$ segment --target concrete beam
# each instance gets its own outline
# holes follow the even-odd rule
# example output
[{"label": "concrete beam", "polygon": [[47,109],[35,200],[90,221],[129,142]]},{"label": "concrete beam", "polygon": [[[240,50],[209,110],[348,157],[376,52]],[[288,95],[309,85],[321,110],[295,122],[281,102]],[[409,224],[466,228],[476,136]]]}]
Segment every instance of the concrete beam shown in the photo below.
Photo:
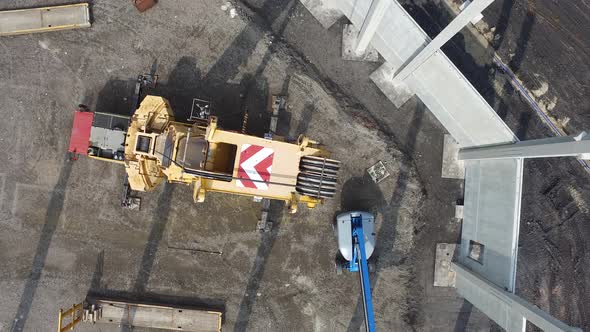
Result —
[{"label": "concrete beam", "polygon": [[350,24],[346,24],[343,26],[342,41],[342,57],[344,60],[357,61],[364,61],[377,62],[379,59],[379,54],[375,48],[369,45],[362,52],[358,53],[357,50],[359,31],[354,25]]},{"label": "concrete beam", "polygon": [[329,28],[340,19],[344,15],[338,8],[337,0],[300,0],[301,4],[316,18],[325,29]]},{"label": "concrete beam", "polygon": [[459,151],[458,160],[464,160],[504,159],[515,158],[531,158],[562,157],[573,156],[582,159],[590,159],[590,136],[584,132],[576,136],[557,137],[542,139],[523,141],[510,144],[462,149]]},{"label": "concrete beam", "polygon": [[464,267],[460,264],[452,263],[452,268],[456,274],[456,286],[458,293],[475,306],[498,324],[509,332],[515,331],[524,332],[527,320],[544,331],[582,332],[579,328],[572,327],[558,320],[534,305],[484,279],[475,273]]},{"label": "concrete beam", "polygon": [[355,50],[357,54],[364,53],[366,49],[374,35],[377,30],[377,28],[384,16],[386,11],[391,4],[393,0],[373,0],[369,9],[357,38],[357,44]]},{"label": "concrete beam", "polygon": [[202,310],[180,307],[178,308],[165,305],[155,305],[116,301],[105,299],[90,299],[89,304],[94,305],[89,308],[85,308],[83,321],[95,323],[160,329],[169,330],[200,332],[216,332],[221,331],[222,319],[222,313],[217,311],[203,309]]},{"label": "concrete beam", "polygon": [[401,82],[404,80],[416,70],[429,58],[434,54],[449,40],[453,37],[468,24],[473,20],[478,17],[485,8],[491,4],[494,0],[474,0],[442,31],[416,55],[394,76],[393,80],[396,82]]},{"label": "concrete beam", "polygon": [[373,0],[366,15],[360,30],[356,28],[351,24],[345,25],[343,30],[342,51],[343,59],[348,60],[371,61],[375,62],[378,61],[378,54],[376,50],[369,45],[388,8],[392,4],[392,0]]},{"label": "concrete beam", "polygon": [[443,151],[442,162],[441,177],[445,178],[464,179],[465,177],[465,167],[464,162],[458,159],[458,152],[460,147],[457,141],[449,134],[444,135]]},{"label": "concrete beam", "polygon": [[458,254],[456,253],[458,245],[454,243],[437,243],[436,247],[435,262],[434,275],[434,279],[433,286],[438,287],[455,287],[456,276],[451,264],[454,258]]}]

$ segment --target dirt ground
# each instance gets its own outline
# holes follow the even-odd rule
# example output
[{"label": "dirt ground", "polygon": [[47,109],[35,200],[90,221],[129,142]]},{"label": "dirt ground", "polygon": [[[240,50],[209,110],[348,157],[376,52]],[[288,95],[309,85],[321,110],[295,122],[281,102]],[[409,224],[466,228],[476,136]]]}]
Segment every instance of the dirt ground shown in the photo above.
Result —
[{"label": "dirt ground", "polygon": [[[377,269],[372,278],[377,325],[382,330],[406,330],[411,329],[413,266],[406,258],[412,253],[425,194],[412,160],[372,119],[342,111],[344,98],[317,76],[317,72],[283,43],[274,39],[248,10],[239,6],[237,18],[220,9],[222,1],[186,1],[162,1],[153,9],[141,15],[128,2],[100,1],[92,4],[93,26],[89,29],[2,38],[1,44],[0,110],[2,114],[0,148],[2,152],[0,240],[0,309],[0,331],[45,331],[55,328],[58,310],[82,301],[87,295],[206,307],[224,310],[224,330],[358,330],[363,323],[359,300],[360,288],[355,274],[335,274],[333,262],[337,249],[331,223],[338,211],[364,208],[378,215]],[[129,113],[134,76],[156,67],[160,85],[150,92],[170,99],[178,119],[187,118],[193,96],[210,99],[224,129],[240,129],[242,102],[251,110],[248,131],[261,135],[267,125],[266,102],[269,94],[287,94],[291,105],[281,119],[280,132],[291,139],[302,133],[324,143],[343,164],[340,175],[341,193],[315,210],[303,210],[290,216],[279,203],[272,208],[273,232],[260,235],[255,229],[261,206],[249,198],[210,194],[204,204],[194,205],[189,186],[165,185],[156,192],[144,195],[141,212],[123,211],[119,206],[124,169],[117,165],[83,158],[68,162],[66,154],[74,107],[81,102],[100,112]],[[379,160],[385,161],[392,176],[377,186],[367,177],[365,169]],[[119,331],[122,327],[81,325],[80,331]],[[58,1],[27,1],[18,7],[54,4]],[[198,252],[193,249],[223,252],[219,255]],[[12,8],[3,2],[2,9]]]},{"label": "dirt ground", "polygon": [[[251,0],[230,3],[237,13],[236,18],[220,8],[226,1],[160,0],[158,6],[140,15],[127,1],[93,1],[93,25],[90,29],[0,38],[0,111],[5,120],[0,123],[0,179],[0,331],[44,331],[55,328],[58,309],[82,301],[87,294],[216,308],[225,311],[224,330],[357,331],[364,328],[357,275],[335,275],[332,262],[337,250],[331,223],[338,210],[367,209],[378,215],[377,271],[371,276],[378,330],[483,331],[494,328],[487,317],[459,297],[453,289],[432,287],[434,252],[437,242],[457,242],[461,225],[454,221],[454,201],[462,196],[462,182],[440,178],[443,129],[419,101],[413,98],[398,111],[367,77],[378,65],[340,60],[341,21],[327,31],[295,0]],[[291,105],[279,121],[280,133],[292,139],[302,132],[324,143],[343,164],[340,176],[341,194],[320,207],[289,216],[279,203],[272,207],[273,231],[264,235],[254,231],[261,206],[248,198],[210,194],[204,204],[192,204],[190,187],[165,184],[156,193],[144,194],[141,212],[122,211],[118,206],[124,170],[118,166],[82,158],[75,162],[65,160],[74,107],[81,101],[102,112],[129,113],[134,77],[154,67],[160,76],[158,88],[148,92],[168,97],[179,120],[187,117],[193,97],[212,99],[222,127],[240,129],[243,103],[251,110],[248,131],[260,136],[267,127],[266,101],[269,94],[287,94]],[[588,239],[588,177],[574,160],[526,162],[518,274],[518,293],[569,324],[589,329],[586,293],[588,256],[583,255]],[[444,50],[522,139],[551,135],[491,64],[490,51],[468,34],[461,34]],[[407,7],[421,25],[435,28],[448,18],[440,8],[408,3]],[[365,168],[383,159],[392,175],[377,186],[366,175]],[[65,1],[31,0],[18,2],[18,8],[61,3]],[[121,331],[120,327],[85,325],[80,331]],[[220,251],[221,255],[197,252],[193,249]],[[0,3],[0,9],[15,8],[15,3]],[[523,13],[515,9],[512,15],[516,23]]]},{"label": "dirt ground", "polygon": [[[413,326],[419,330],[486,330],[490,328],[479,312],[468,303],[453,298],[454,293],[432,287],[432,262],[434,254],[433,243],[456,241],[459,232],[446,218],[452,215],[450,202],[461,195],[461,183],[440,178],[440,153],[443,129],[418,101],[411,100],[399,110],[395,109],[366,77],[381,64],[339,61],[342,20],[326,31],[297,3],[286,0],[247,0],[246,4],[266,19],[266,23],[292,47],[303,55],[320,74],[346,97],[348,104],[344,112],[360,113],[377,121],[380,129],[399,143],[412,159],[424,189],[426,198],[421,212],[423,223],[418,224],[415,247],[410,258],[415,276],[411,301],[414,309]],[[586,83],[589,73],[587,60],[590,23],[587,15],[588,5],[583,2],[567,3],[541,0],[524,2],[508,0],[497,0],[484,13],[484,22],[489,29],[475,34],[466,29],[444,47],[444,51],[517,135],[521,139],[549,137],[553,134],[514,87],[507,76],[492,62],[495,51],[511,69],[543,110],[555,120],[559,128],[570,135],[586,129],[589,91]],[[526,161],[519,247],[517,293],[568,324],[590,331],[587,290],[590,284],[586,270],[590,257],[586,253],[589,232],[587,203],[590,199],[588,175],[576,160],[565,158]],[[442,1],[402,1],[406,9],[430,36],[434,36],[453,18]],[[318,38],[324,47],[317,48]]]}]

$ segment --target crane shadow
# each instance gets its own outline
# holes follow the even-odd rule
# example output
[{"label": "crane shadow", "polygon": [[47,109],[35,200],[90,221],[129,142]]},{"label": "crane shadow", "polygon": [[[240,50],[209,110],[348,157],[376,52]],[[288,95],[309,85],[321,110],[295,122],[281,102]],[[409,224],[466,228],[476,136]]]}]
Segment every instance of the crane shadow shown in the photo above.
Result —
[{"label": "crane shadow", "polygon": [[247,329],[251,314],[256,301],[257,295],[264,273],[267,261],[274,244],[280,228],[280,221],[284,212],[284,203],[277,201],[271,201],[269,213],[269,218],[273,223],[273,229],[269,232],[261,233],[260,241],[254,261],[254,265],[252,266],[244,294],[240,303],[235,326],[233,331],[246,331]]},{"label": "crane shadow", "polygon": [[[138,272],[131,291],[113,290],[102,284],[105,258],[104,250],[98,253],[96,265],[91,280],[91,284],[85,301],[92,304],[94,299],[111,300],[115,301],[196,309],[203,310],[213,310],[225,313],[225,302],[213,299],[168,295],[148,291],[148,284],[155,266],[155,261],[169,221],[171,207],[173,200],[174,185],[167,182],[159,196],[156,211],[140,264]],[[133,331],[135,327],[123,325],[120,331]],[[129,320],[133,321],[136,311],[129,309]]]},{"label": "crane shadow", "polygon": [[[169,216],[171,208],[174,185],[166,182],[162,191],[159,196],[157,205],[151,227],[139,267],[138,273],[134,282],[132,290],[129,295],[133,295],[137,297],[145,296],[149,280],[152,273],[160,244],[162,241],[169,220]],[[123,325],[121,331],[132,331],[133,327]],[[132,321],[136,312],[130,310],[129,315],[131,316],[129,320]]]},{"label": "crane shadow", "polygon": [[172,198],[175,185],[166,182],[162,191],[159,196],[157,206],[151,228],[140,264],[140,268],[133,287],[133,292],[138,293],[145,293],[157,254],[158,248],[164,236],[165,230],[170,218],[169,217],[170,212],[173,199]]},{"label": "crane shadow", "polygon": [[[375,255],[377,260],[376,271],[371,280],[371,284],[375,284],[379,277],[379,271],[386,267],[403,264],[406,260],[402,257],[395,257],[394,251],[396,231],[396,222],[399,216],[399,210],[401,199],[406,192],[410,177],[409,168],[402,167],[395,181],[396,185],[390,200],[386,201],[379,188],[367,174],[361,178],[353,178],[344,184],[342,194],[342,207],[346,209],[351,208],[364,209],[370,212],[382,214],[383,222],[376,237]],[[421,127],[425,111],[416,109],[406,135],[406,143],[405,150],[412,156],[415,147],[417,135]],[[364,308],[362,296],[358,297],[353,316],[348,324],[347,331],[359,331],[364,322]],[[410,326],[415,323],[416,315],[415,311],[409,311],[404,318]]]},{"label": "crane shadow", "polygon": [[[162,306],[166,306],[199,310],[211,310],[221,312],[223,316],[225,313],[225,302],[220,300],[203,298],[180,296],[176,296],[145,291],[145,287],[143,287],[143,291],[139,292],[135,291],[123,291],[110,289],[105,285],[102,284],[102,280],[104,268],[105,256],[104,249],[98,253],[90,288],[85,299],[85,303],[93,303],[98,299],[115,301]],[[123,327],[124,331],[134,329],[131,327]],[[132,316],[135,313],[131,312]]]},{"label": "crane shadow", "polygon": [[[159,80],[155,88],[143,88],[139,101],[147,95],[162,96],[168,100],[173,111],[176,121],[186,122],[190,116],[193,98],[205,99],[212,103],[211,114],[219,118],[219,126],[225,129],[238,131],[242,129],[242,124],[245,108],[250,109],[250,117],[259,121],[249,121],[249,130],[254,134],[261,134],[261,130],[257,125],[262,117],[266,115],[267,84],[265,79],[261,77],[254,79],[252,75],[246,75],[237,83],[211,81],[207,78],[203,78],[195,57],[185,56],[180,58],[169,76],[168,81]],[[93,110],[97,111],[129,116],[134,112],[134,102],[132,96],[136,80],[131,78],[127,80],[114,79],[108,81],[98,94],[95,106]]]},{"label": "crane shadow", "polygon": [[23,331],[30,312],[33,301],[36,294],[52,240],[54,234],[57,228],[62,211],[63,211],[65,199],[65,192],[72,170],[73,162],[66,159],[61,168],[57,182],[52,191],[40,235],[35,252],[32,265],[26,281],[16,313],[13,320],[13,324],[10,331]]}]

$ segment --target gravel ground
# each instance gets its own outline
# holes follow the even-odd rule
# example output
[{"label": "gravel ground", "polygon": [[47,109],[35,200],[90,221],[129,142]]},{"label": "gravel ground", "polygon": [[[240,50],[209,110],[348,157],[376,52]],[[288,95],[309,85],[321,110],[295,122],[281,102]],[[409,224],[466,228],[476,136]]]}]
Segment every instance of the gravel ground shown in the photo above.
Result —
[{"label": "gravel ground", "polygon": [[[266,29],[262,19],[244,7],[236,6],[237,18],[222,10],[223,1],[160,1],[154,9],[140,15],[127,1],[98,1],[92,4],[93,26],[89,29],[1,38],[0,89],[1,134],[0,257],[4,267],[0,272],[0,331],[46,331],[55,327],[58,311],[91,295],[209,307],[224,310],[224,330],[353,330],[363,324],[358,300],[360,292],[356,274],[335,275],[332,263],[337,250],[331,224],[336,212],[358,208],[373,211],[378,217],[377,270],[372,276],[377,324],[381,330],[411,330],[413,264],[405,258],[413,253],[425,192],[411,158],[373,119],[363,116],[360,105],[349,111],[351,101],[300,56]],[[326,145],[343,164],[340,178],[342,193],[315,210],[301,210],[297,215],[287,215],[280,203],[272,209],[273,231],[262,235],[254,230],[260,213],[260,204],[244,197],[210,194],[204,204],[194,205],[189,187],[166,184],[153,193],[143,195],[141,212],[121,211],[119,201],[124,171],[120,166],[83,158],[73,163],[65,158],[75,104],[82,102],[101,112],[128,113],[134,77],[157,66],[159,84],[151,93],[168,97],[179,119],[186,118],[192,97],[210,98],[214,103],[214,110],[224,128],[240,129],[242,100],[251,110],[248,131],[261,134],[269,120],[264,111],[268,94],[288,94],[291,105],[281,119],[281,133],[292,138],[303,132]],[[375,186],[364,171],[379,159],[387,163],[391,178]],[[121,327],[81,325],[79,331],[121,331]],[[30,1],[19,2],[19,7],[50,5],[58,1]],[[196,253],[190,249],[221,251],[222,255]],[[2,3],[0,9],[14,8],[14,4]]]},{"label": "gravel ground", "polygon": [[[458,241],[460,225],[453,220],[454,201],[462,196],[462,182],[440,178],[443,128],[416,98],[396,110],[367,77],[378,65],[340,60],[341,21],[326,31],[296,0],[247,0],[230,3],[238,16],[220,8],[226,1],[161,0],[154,9],[140,15],[128,2],[114,1],[92,2],[93,26],[89,29],[0,38],[0,110],[5,121],[0,122],[0,166],[0,260],[5,266],[0,272],[0,330],[46,331],[55,324],[58,309],[81,301],[89,294],[221,308],[225,313],[224,330],[359,330],[364,325],[356,275],[334,275],[332,264],[336,249],[331,223],[336,212],[359,208],[378,214],[377,270],[372,276],[377,323],[380,330],[490,330],[490,320],[450,289],[432,287],[435,243]],[[280,133],[292,138],[303,132],[325,144],[343,164],[340,195],[319,208],[288,216],[280,205],[273,206],[274,230],[262,236],[254,230],[261,206],[247,198],[211,194],[203,205],[192,204],[189,187],[169,185],[143,197],[142,212],[121,211],[118,202],[124,170],[120,167],[83,158],[73,163],[65,160],[74,106],[82,101],[98,111],[129,113],[134,76],[156,66],[161,82],[151,93],[168,97],[179,119],[186,117],[193,97],[210,98],[223,128],[240,129],[242,102],[251,110],[248,132],[259,135],[265,131],[268,118],[264,111],[268,94],[289,94],[290,107],[280,120]],[[464,30],[444,50],[521,139],[552,135],[490,59],[496,50],[550,115],[559,120],[566,133],[584,129],[587,100],[587,25],[583,10],[542,0],[526,5],[505,0],[497,2],[484,13],[489,31],[476,35]],[[587,264],[589,177],[574,159],[534,160],[526,162],[518,271],[517,293],[569,324],[588,329]],[[450,19],[444,8],[428,2],[407,2],[406,7],[431,36]],[[377,186],[366,177],[365,169],[380,159],[386,162],[392,175]],[[18,2],[18,7],[60,4],[65,1],[29,0]],[[224,252],[221,256],[172,248],[201,249]],[[16,8],[16,3],[0,3],[0,9]],[[118,331],[122,328],[102,326],[101,331]],[[81,331],[97,331],[96,326],[82,326]]]}]

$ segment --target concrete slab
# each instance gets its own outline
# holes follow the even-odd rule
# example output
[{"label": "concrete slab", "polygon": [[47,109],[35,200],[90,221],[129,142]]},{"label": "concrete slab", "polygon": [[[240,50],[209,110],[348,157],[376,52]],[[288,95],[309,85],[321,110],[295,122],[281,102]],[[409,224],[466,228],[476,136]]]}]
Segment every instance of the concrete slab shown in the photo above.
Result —
[{"label": "concrete slab", "polygon": [[104,300],[99,300],[94,303],[101,310],[96,321],[100,326],[109,325],[121,326],[121,325],[137,327],[161,329],[172,331],[209,332],[221,332],[222,313],[213,311],[203,310],[197,310],[189,308],[177,308],[154,305],[138,304],[123,302]]},{"label": "concrete slab", "polygon": [[[319,21],[322,26],[326,29],[330,28],[335,23],[343,16],[343,13],[333,4],[331,0],[300,0],[301,4]],[[337,1],[339,0],[332,0]]]},{"label": "concrete slab", "polygon": [[455,207],[455,218],[458,220],[462,220],[464,216],[464,206],[462,205],[456,204]]},{"label": "concrete slab", "polygon": [[379,61],[379,55],[376,49],[369,44],[365,51],[359,55],[356,51],[356,47],[358,40],[359,29],[355,28],[352,24],[347,24],[343,26],[342,41],[342,57],[344,60],[376,62]]},{"label": "concrete slab", "polygon": [[434,271],[434,281],[433,285],[436,287],[455,287],[456,274],[451,264],[451,263],[457,252],[458,246],[457,244],[441,243],[436,244],[436,251]]},{"label": "concrete slab", "polygon": [[374,82],[385,95],[397,108],[401,108],[414,94],[405,83],[397,84],[393,81],[393,76],[395,72],[395,68],[391,64],[386,62],[370,75],[370,79]]},{"label": "concrete slab", "polygon": [[[466,161],[466,172],[464,210],[461,238],[461,248],[458,261],[497,285],[510,291],[515,290],[518,249],[518,233],[519,235],[523,163],[522,159],[507,160]],[[483,244],[481,259],[477,260],[470,256],[470,243]]]},{"label": "concrete slab", "polygon": [[[480,13],[474,17],[470,22],[470,23],[474,25],[476,24],[483,19],[483,15]],[[459,7],[459,10],[462,11],[469,5],[470,5],[472,1],[470,0],[466,0],[466,1],[462,3]]]},{"label": "concrete slab", "polygon": [[442,159],[442,165],[441,176],[444,178],[465,179],[465,166],[463,161],[458,159],[458,154],[460,147],[457,141],[449,134],[445,134],[444,139]]}]

